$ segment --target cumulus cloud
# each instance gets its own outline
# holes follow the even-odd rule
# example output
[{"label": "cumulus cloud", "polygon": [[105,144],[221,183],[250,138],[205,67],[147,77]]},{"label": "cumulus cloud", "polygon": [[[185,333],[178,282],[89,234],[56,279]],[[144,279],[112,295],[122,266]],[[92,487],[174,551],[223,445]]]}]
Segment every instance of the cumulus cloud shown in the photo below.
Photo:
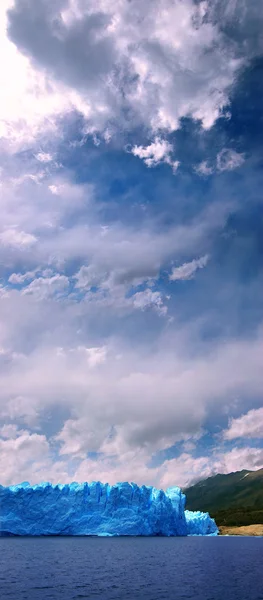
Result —
[{"label": "cumulus cloud", "polygon": [[54,82],[48,81],[45,75],[31,65],[29,59],[23,55],[7,37],[7,11],[13,4],[11,0],[2,0],[0,10],[0,43],[1,55],[6,57],[1,66],[0,79],[1,92],[0,107],[0,138],[6,141],[5,148],[9,150],[14,151],[26,144],[30,144],[41,131],[45,136],[49,133],[54,135],[57,129],[56,119],[60,113],[68,110],[71,104],[69,98],[64,96]]},{"label": "cumulus cloud", "polygon": [[246,447],[244,448],[234,448],[230,451],[225,453],[220,451],[215,451],[209,456],[203,456],[196,458],[187,453],[183,453],[179,458],[169,461],[165,461],[161,471],[161,481],[164,488],[168,487],[171,483],[174,472],[176,475],[177,479],[184,488],[202,479],[221,473],[225,474],[238,471],[245,469],[250,470],[255,470],[263,467],[263,448],[254,448]]},{"label": "cumulus cloud", "polygon": [[[82,113],[87,121],[87,132],[103,131],[109,136],[120,127],[129,128],[143,124],[152,131],[172,131],[178,128],[181,118],[190,115],[195,119],[200,119],[204,127],[211,127],[228,101],[228,92],[235,79],[237,71],[247,58],[254,55],[255,49],[251,46],[249,53],[242,52],[242,43],[229,43],[217,22],[215,13],[206,2],[158,0],[141,3],[137,0],[131,5],[123,0],[113,4],[109,0],[97,2],[38,2],[17,0],[8,12],[8,34],[15,47],[6,39],[4,30],[2,37],[5,50],[8,54],[5,78],[1,87],[5,90],[7,85],[6,99],[2,105],[2,122],[7,134],[9,124],[18,131],[22,106],[23,121],[35,135],[41,119],[54,129],[58,113],[69,111],[74,108]],[[9,78],[10,66],[20,73],[19,81],[10,88]],[[248,16],[237,11],[236,18],[241,30]],[[224,22],[232,18],[226,11]],[[2,11],[9,6],[5,1]],[[38,37],[32,33],[38,28]]]},{"label": "cumulus cloud", "polygon": [[[9,485],[23,480],[27,480],[34,484],[47,479],[55,483],[67,483],[73,479],[78,482],[97,480],[99,475],[100,480],[112,484],[125,479],[141,484],[155,485],[164,489],[174,484],[186,487],[200,480],[213,475],[218,472],[227,473],[244,469],[253,470],[263,467],[263,450],[259,448],[234,448],[228,453],[214,453],[209,456],[194,457],[188,452],[184,452],[177,458],[166,460],[158,467],[148,467],[149,455],[144,449],[139,453],[131,450],[115,457],[104,455],[95,460],[85,457],[86,440],[96,452],[97,444],[95,432],[88,431],[86,437],[82,423],[68,421],[57,440],[62,444],[60,457],[56,461],[52,460],[51,447],[44,435],[32,434],[25,430],[18,430],[6,439],[0,437],[2,484]],[[71,478],[68,473],[70,462],[67,457],[73,455],[79,458],[79,463]]]},{"label": "cumulus cloud", "polygon": [[86,266],[82,265],[81,267],[74,277],[76,281],[76,288],[89,290],[92,286],[100,286],[107,276],[107,273],[104,273],[93,265]]},{"label": "cumulus cloud", "polygon": [[105,425],[98,430],[92,428],[90,420],[84,417],[75,420],[70,419],[65,422],[63,427],[59,434],[56,436],[56,440],[60,445],[60,455],[62,456],[67,455],[81,458],[85,460],[87,455],[87,448],[89,448],[89,452],[98,452],[109,432],[109,427],[105,426]]},{"label": "cumulus cloud", "polygon": [[227,440],[233,440],[239,438],[263,438],[263,407],[258,409],[253,409],[249,411],[245,414],[240,417],[230,419],[229,425],[228,429],[224,433],[224,438]]},{"label": "cumulus cloud", "polygon": [[163,298],[161,293],[157,291],[152,291],[151,289],[147,289],[136,293],[132,296],[133,304],[136,308],[143,310],[150,307],[154,307],[154,308],[158,314],[164,316],[167,312],[167,306],[165,306],[163,302]]},{"label": "cumulus cloud", "polygon": [[173,161],[171,157],[171,153],[173,152],[173,146],[167,141],[156,137],[154,141],[149,145],[145,147],[135,145],[131,150],[132,154],[144,160],[145,164],[149,167],[156,166],[162,162],[166,163],[171,166],[174,172],[176,171],[179,165],[179,161]]},{"label": "cumulus cloud", "polygon": [[51,277],[39,277],[35,279],[28,285],[23,288],[22,294],[30,294],[39,299],[43,299],[48,298],[54,296],[58,298],[62,296],[67,292],[69,285],[69,281],[67,277],[59,274],[56,274]]},{"label": "cumulus cloud", "polygon": [[[97,206],[97,190],[89,184],[77,185],[71,182],[68,174],[57,176],[47,171],[39,183],[23,176],[14,180],[6,175],[3,179],[2,222],[5,228],[0,236],[2,244],[2,262],[9,266],[8,284],[22,286],[22,295],[31,295],[39,299],[53,296],[59,299],[70,290],[75,301],[84,296],[89,303],[129,311],[150,308],[159,314],[166,314],[166,299],[159,290],[152,288],[153,282],[157,282],[161,269],[178,253],[191,254],[214,231],[220,230],[228,212],[228,207],[218,205],[204,210],[201,216],[190,220],[182,225],[172,225],[158,230],[155,220],[145,217],[139,225],[130,224],[125,218],[121,223],[115,220],[108,225],[102,222]],[[147,286],[147,291],[142,292],[136,288],[140,285]],[[21,248],[25,250],[21,265]],[[11,227],[15,215],[16,227]]]},{"label": "cumulus cloud", "polygon": [[263,449],[259,447],[260,448],[248,447],[242,448],[234,448],[230,451],[226,453],[219,456],[219,461],[215,463],[215,467],[218,472],[226,473],[233,472],[245,469],[250,470],[255,470],[263,468]]},{"label": "cumulus cloud", "polygon": [[29,481],[33,484],[49,480],[55,483],[59,481],[70,482],[71,478],[67,474],[68,465],[62,461],[53,460],[52,450],[46,436],[38,433],[32,433],[27,430],[18,429],[11,425],[6,425],[0,432],[0,457],[1,479],[1,485],[9,485],[25,481]]},{"label": "cumulus cloud", "polygon": [[146,453],[142,454],[142,461],[136,452],[128,452],[123,455],[117,460],[106,457],[97,461],[86,459],[82,460],[75,473],[75,478],[80,481],[93,480],[98,469],[103,481],[108,481],[112,484],[122,480],[126,476],[129,481],[135,481],[141,484],[155,485],[165,489],[175,484],[184,488],[194,484],[198,481],[214,475],[219,472],[226,474],[244,469],[251,470],[262,468],[263,464],[263,450],[260,448],[251,448],[247,447],[242,449],[234,448],[228,453],[216,452],[209,456],[194,457],[189,452],[183,452],[179,457],[164,461],[161,466],[149,468],[146,463],[149,458]]},{"label": "cumulus cloud", "polygon": [[[202,347],[195,351],[196,329],[155,317],[146,325],[149,314],[165,315],[167,295],[158,286],[159,271],[178,254],[192,255],[212,233],[222,229],[228,209],[214,205],[186,223],[158,229],[152,220],[145,220],[136,227],[126,222],[110,222],[104,227],[94,205],[96,190],[81,184],[77,186],[66,177],[58,179],[48,172],[40,183],[23,179],[14,185],[8,181],[4,182],[6,193],[3,204],[3,220],[9,227],[16,214],[16,232],[25,231],[38,238],[18,268],[21,252],[2,246],[1,252],[8,252],[9,276],[5,283],[9,295],[0,298],[1,306],[0,344],[4,351],[0,358],[1,385],[0,396],[0,417],[8,423],[17,424],[19,429],[41,427],[49,415],[63,413],[63,418],[52,441],[61,458],[57,462],[50,459],[47,448],[44,464],[19,469],[26,475],[31,469],[34,480],[48,472],[47,478],[68,477],[68,465],[73,460],[82,460],[74,478],[95,476],[95,472],[109,480],[132,477],[140,482],[186,482],[181,470],[168,474],[171,463],[166,464],[163,471],[147,468],[153,453],[169,447],[179,440],[190,440],[202,426],[217,405],[222,410],[228,406],[230,397],[246,392],[259,394],[262,386],[262,371],[260,361],[262,341],[259,333],[255,339],[218,344],[213,350]],[[200,253],[200,257],[173,270],[173,279],[187,279],[207,264],[208,256]],[[101,462],[95,463],[87,458],[89,451],[101,454]],[[11,470],[6,480],[16,480],[20,473]],[[59,194],[51,194],[50,185],[59,186]],[[181,462],[188,471],[191,455]],[[83,224],[83,207],[90,221]],[[204,460],[202,473],[210,472]],[[161,336],[159,322],[165,323]],[[154,341],[149,350],[149,335]],[[145,289],[138,291],[138,285],[144,285]],[[18,284],[21,288],[10,287]]]},{"label": "cumulus cloud", "polygon": [[[244,64],[243,25],[248,17],[231,3],[220,25],[211,3],[174,0],[112,1],[31,0],[2,1],[0,47],[5,60],[0,74],[1,94],[0,105],[1,213],[0,250],[0,417],[1,483],[15,483],[20,479],[62,481],[77,479],[131,480],[165,486],[176,483],[183,485],[221,470],[261,465],[262,455],[259,448],[233,449],[226,453],[220,450],[210,456],[193,456],[197,434],[213,416],[230,414],[231,398],[240,398],[235,408],[246,414],[230,422],[225,439],[235,439],[237,427],[254,434],[251,398],[262,394],[262,330],[254,330],[250,337],[204,339],[204,328],[209,328],[211,315],[203,314],[195,322],[182,316],[179,294],[170,300],[172,318],[157,318],[167,314],[167,278],[161,276],[174,264],[169,280],[188,280],[208,264],[208,253],[233,209],[233,202],[212,199],[195,210],[181,192],[180,169],[174,184],[178,202],[169,213],[174,194],[164,180],[162,206],[147,206],[138,220],[137,183],[120,199],[103,193],[115,185],[119,173],[112,172],[107,183],[102,162],[98,168],[98,186],[89,183],[90,171],[98,166],[94,158],[90,161],[87,138],[92,138],[97,148],[120,151],[123,138],[131,140],[130,151],[149,167],[164,163],[176,170],[178,164],[169,133],[180,127],[182,116],[200,120],[204,129],[212,126],[225,107],[239,68]],[[197,163],[196,171],[203,176],[234,170],[242,165],[246,156],[228,147],[228,142],[213,164],[208,160]],[[156,467],[150,467],[154,455],[182,441],[183,454]],[[238,36],[234,39],[227,25],[237,17]],[[255,55],[257,43],[250,38],[246,60]],[[139,161],[126,153],[125,158],[136,172]],[[161,173],[145,171],[148,180]],[[75,140],[76,127],[82,138]]]},{"label": "cumulus cloud", "polygon": [[[191,342],[191,358],[185,334],[176,331],[176,345],[172,329],[153,352],[137,343],[132,350],[126,347],[121,339],[116,340],[116,322],[113,322],[112,340],[102,346],[82,344],[81,341],[91,334],[94,317],[85,306],[62,306],[34,304],[31,297],[23,297],[26,303],[11,297],[1,300],[1,313],[5,327],[1,333],[3,346],[16,345],[17,349],[7,360],[3,357],[4,367],[1,372],[1,414],[5,419],[40,420],[42,415],[59,406],[70,414],[70,419],[78,423],[77,430],[71,422],[71,439],[83,427],[82,437],[86,442],[85,451],[89,452],[95,445],[89,446],[89,431],[97,437],[97,450],[102,450],[113,426],[116,430],[107,443],[108,453],[117,449],[120,455],[125,451],[147,448],[148,455],[195,433],[203,424],[205,416],[217,406],[228,406],[229,397],[243,393],[259,394],[262,386],[262,372],[260,359],[263,342],[259,339],[252,342],[222,344],[212,353],[204,348],[203,356],[193,356],[193,336],[188,332]],[[23,340],[24,332],[30,333],[30,343],[21,356],[17,351]]]},{"label": "cumulus cloud", "polygon": [[[130,448],[127,444],[121,448],[111,439],[113,434],[104,424],[99,430],[92,429],[89,417],[83,417],[76,420],[72,419],[66,421],[61,431],[51,443],[44,434],[34,433],[10,423],[0,428],[0,449],[1,483],[7,485],[27,480],[34,484],[47,479],[55,483],[60,482],[69,482],[72,478],[69,474],[72,457],[79,458],[79,463],[73,475],[73,479],[79,481],[87,481],[96,480],[99,476],[101,480],[112,484],[124,479],[142,484],[156,485],[164,489],[175,484],[185,487],[199,480],[212,475],[219,471],[225,473],[245,469],[251,470],[263,467],[263,448],[233,448],[230,452],[215,451],[209,456],[194,457],[189,450],[182,453],[179,457],[164,461],[161,465],[153,467],[149,466],[150,455],[149,448],[141,448],[139,452],[135,449]],[[105,452],[95,460],[86,457],[87,447],[92,452],[97,452],[102,446]],[[60,456],[54,461],[52,450],[55,440],[60,446]]]},{"label": "cumulus cloud", "polygon": [[[194,441],[206,417],[229,406],[229,398],[248,393],[258,395],[262,388],[262,370],[261,366],[262,338],[240,342],[219,343],[213,351],[204,347],[200,356],[200,341],[195,352],[193,331],[187,327],[187,331],[171,326],[150,351],[147,343],[133,340],[132,348],[125,343],[123,337],[116,336],[116,321],[112,321],[112,337],[107,339],[104,344],[87,344],[88,339],[99,340],[100,333],[91,325],[103,316],[105,326],[105,315],[101,311],[95,316],[85,304],[57,305],[53,299],[35,301],[32,296],[21,296],[12,291],[8,298],[1,298],[1,319],[0,342],[3,348],[13,348],[0,355],[1,388],[0,393],[0,418],[6,420],[6,426],[1,426],[0,437],[4,440],[20,440],[15,443],[1,446],[4,457],[2,467],[2,483],[13,483],[25,478],[33,482],[47,479],[58,481],[101,479],[112,483],[124,479],[165,486],[174,484],[187,485],[199,478],[215,473],[244,468],[258,468],[262,461],[262,451],[255,449],[238,450],[195,458],[188,447],[178,459],[167,460],[159,467],[149,468],[152,454],[171,446],[178,440]],[[28,428],[38,427],[58,411],[62,411],[65,416],[53,440],[42,434],[29,432]],[[50,447],[57,447],[60,458],[54,459]],[[97,461],[87,457],[89,452],[100,453]],[[73,460],[81,461],[73,474],[71,465]],[[113,318],[110,314],[107,329]],[[189,353],[188,339],[192,347]]]},{"label": "cumulus cloud", "polygon": [[35,270],[33,271],[28,271],[23,274],[21,273],[13,273],[9,276],[8,280],[11,284],[18,285],[24,284],[27,281],[33,280],[35,276],[37,271]]},{"label": "cumulus cloud", "polygon": [[46,456],[49,450],[49,446],[45,436],[33,433],[31,434],[27,431],[17,431],[17,434],[10,437],[6,437],[7,430],[3,432],[6,439],[0,439],[0,459],[2,484],[7,484],[15,479],[17,482],[17,477],[21,478],[26,472],[30,473],[31,466],[34,462],[41,461],[45,455]]},{"label": "cumulus cloud", "polygon": [[194,259],[190,262],[184,264],[178,267],[174,267],[169,277],[171,281],[182,280],[187,280],[192,279],[196,271],[203,268],[207,265],[209,259],[209,255],[204,255],[198,259]]}]

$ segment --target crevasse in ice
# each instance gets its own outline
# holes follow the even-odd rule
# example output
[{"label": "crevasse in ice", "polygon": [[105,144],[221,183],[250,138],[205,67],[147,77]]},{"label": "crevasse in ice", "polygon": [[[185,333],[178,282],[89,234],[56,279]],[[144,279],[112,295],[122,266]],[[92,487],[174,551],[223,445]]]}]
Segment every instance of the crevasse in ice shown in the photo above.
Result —
[{"label": "crevasse in ice", "polygon": [[217,534],[217,526],[207,513],[185,511],[185,496],[178,487],[169,488],[166,492],[149,486],[139,486],[133,483],[124,482],[112,485],[93,482],[89,483],[77,483],[53,485],[49,483],[44,483],[32,486],[28,483],[7,487],[0,486],[0,535],[84,535],[107,536],[127,535],[146,536],[176,536]]}]

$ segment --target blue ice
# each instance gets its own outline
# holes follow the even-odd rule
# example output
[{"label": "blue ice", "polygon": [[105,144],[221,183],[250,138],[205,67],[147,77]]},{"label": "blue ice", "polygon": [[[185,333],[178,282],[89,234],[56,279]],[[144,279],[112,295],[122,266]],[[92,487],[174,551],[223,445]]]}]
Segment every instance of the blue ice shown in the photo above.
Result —
[{"label": "blue ice", "polygon": [[124,482],[113,485],[105,484],[99,482],[62,484],[54,485],[46,482],[38,485],[32,485],[25,483],[8,487],[0,486],[0,535],[26,535],[31,536],[50,535],[139,536],[169,536],[210,535],[218,532],[215,522],[207,513],[185,511],[186,497],[179,487],[172,487],[165,491],[149,486],[139,486],[133,483]]}]

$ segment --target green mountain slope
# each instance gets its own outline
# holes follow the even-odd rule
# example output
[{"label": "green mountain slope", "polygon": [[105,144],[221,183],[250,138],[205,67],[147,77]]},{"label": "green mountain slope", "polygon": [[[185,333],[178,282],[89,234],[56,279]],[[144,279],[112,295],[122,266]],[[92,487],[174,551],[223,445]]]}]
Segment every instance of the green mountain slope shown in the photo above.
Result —
[{"label": "green mountain slope", "polygon": [[195,510],[208,511],[216,520],[218,524],[233,525],[245,525],[255,523],[263,523],[263,469],[256,471],[249,471],[245,470],[225,475],[220,474],[202,481],[184,490],[187,498],[186,508],[190,510]]}]

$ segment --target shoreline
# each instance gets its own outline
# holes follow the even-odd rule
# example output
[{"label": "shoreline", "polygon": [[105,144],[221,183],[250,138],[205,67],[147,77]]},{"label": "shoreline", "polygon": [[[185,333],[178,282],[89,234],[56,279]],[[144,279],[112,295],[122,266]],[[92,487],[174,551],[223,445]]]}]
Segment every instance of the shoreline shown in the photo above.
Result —
[{"label": "shoreline", "polygon": [[218,527],[219,531],[219,535],[224,536],[263,536],[263,524],[253,524],[255,525],[241,526],[220,526]]}]

